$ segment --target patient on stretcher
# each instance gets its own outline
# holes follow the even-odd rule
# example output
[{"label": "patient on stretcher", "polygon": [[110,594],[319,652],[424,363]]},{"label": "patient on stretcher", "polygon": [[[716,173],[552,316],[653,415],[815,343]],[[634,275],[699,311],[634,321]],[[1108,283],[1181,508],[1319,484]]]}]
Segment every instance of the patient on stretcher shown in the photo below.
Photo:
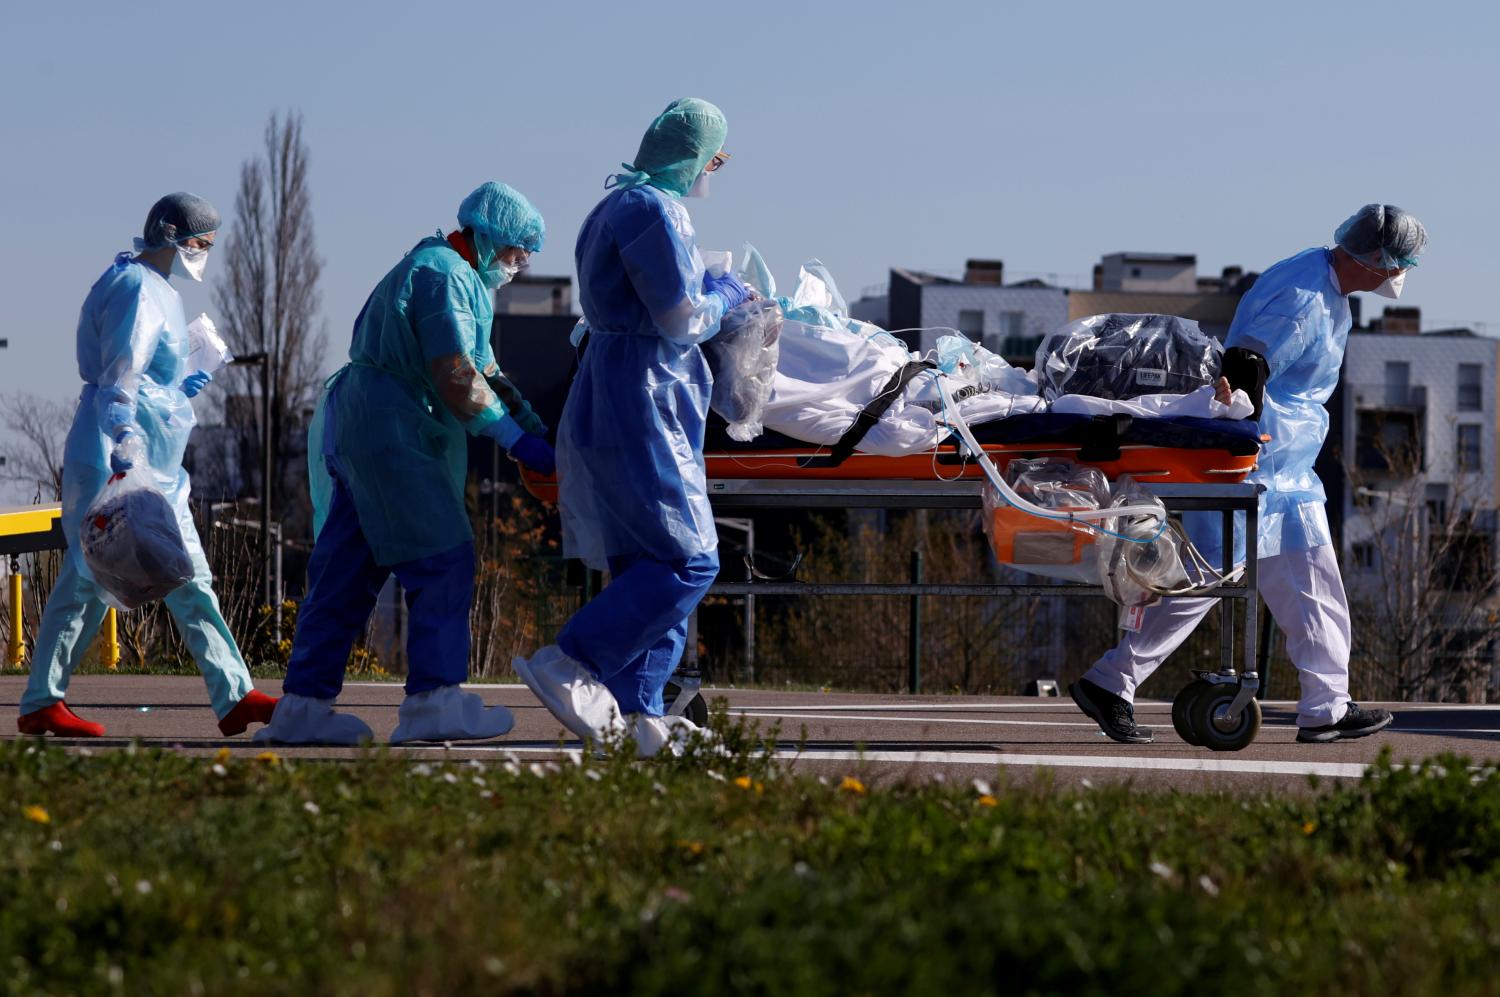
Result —
[{"label": "patient on stretcher", "polygon": [[[1182,417],[1241,420],[1252,414],[1252,399],[1221,376],[1224,349],[1189,320],[1157,315],[1105,315],[1072,322],[1042,341],[1036,371],[1025,371],[955,332],[939,338],[936,351],[913,353],[902,340],[878,326],[852,318],[827,269],[815,260],[803,265],[793,295],[776,299],[775,286],[758,255],[750,248],[740,276],[765,298],[778,301],[783,312],[771,389],[756,424],[790,438],[831,447],[859,432],[855,447],[860,452],[894,457],[931,451],[951,435],[948,407],[955,404],[964,419],[974,427],[1014,416],[1048,412],[1084,416],[1119,414],[1151,419]],[[716,376],[736,376],[728,364]]]}]

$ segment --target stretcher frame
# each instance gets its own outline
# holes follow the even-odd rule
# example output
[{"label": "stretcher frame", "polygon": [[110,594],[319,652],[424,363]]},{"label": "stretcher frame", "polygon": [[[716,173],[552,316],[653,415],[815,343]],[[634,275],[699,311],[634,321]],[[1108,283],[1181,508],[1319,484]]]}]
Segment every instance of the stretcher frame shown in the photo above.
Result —
[{"label": "stretcher frame", "polygon": [[[1219,750],[1238,750],[1252,741],[1259,727],[1260,674],[1257,667],[1259,604],[1257,583],[1258,485],[1244,481],[1231,483],[1141,483],[1172,512],[1204,511],[1220,513],[1224,538],[1222,570],[1227,574],[1233,570],[1235,513],[1245,513],[1245,560],[1242,575],[1219,586],[1210,595],[1221,599],[1220,669],[1216,672],[1200,672],[1174,701],[1173,723],[1188,741]],[[871,509],[894,510],[982,508],[983,481],[727,479],[708,480],[709,499],[716,512],[741,513],[767,509]],[[711,594],[751,597],[760,596],[1078,596],[1106,597],[1102,586],[1060,581],[1048,583],[875,583],[755,581],[714,583]],[[1192,738],[1188,722],[1192,699],[1211,692],[1199,725],[1217,725],[1219,738],[1212,727]],[[1245,603],[1244,632],[1235,640],[1234,603]],[[1248,711],[1253,712],[1253,726],[1247,731]]]}]

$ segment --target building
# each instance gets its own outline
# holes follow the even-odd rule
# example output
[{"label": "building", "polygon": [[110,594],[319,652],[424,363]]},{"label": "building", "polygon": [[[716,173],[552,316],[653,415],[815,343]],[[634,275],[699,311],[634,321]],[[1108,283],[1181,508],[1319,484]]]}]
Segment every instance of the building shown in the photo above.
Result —
[{"label": "building", "polygon": [[1037,279],[1005,284],[1002,260],[969,259],[961,278],[904,268],[892,268],[885,293],[867,294],[849,307],[852,316],[888,328],[915,350],[934,349],[937,337],[956,330],[1006,358],[1010,363],[1030,367],[1043,336],[1076,319],[1110,312],[1167,314],[1195,320],[1205,332],[1223,339],[1242,295],[1253,283],[1255,275],[1245,275],[1241,267],[1226,267],[1219,277],[1199,277],[1196,257],[1189,254],[1112,253],[1094,267],[1091,288],[1062,288]]},{"label": "building", "polygon": [[1340,385],[1330,403],[1330,431],[1317,467],[1328,493],[1328,513],[1358,629],[1360,605],[1380,605],[1397,630],[1417,622],[1428,627],[1415,654],[1431,656],[1440,666],[1435,685],[1413,688],[1412,695],[1451,695],[1455,690],[1442,684],[1442,671],[1470,665],[1465,695],[1486,695],[1474,682],[1494,686],[1497,680],[1494,628],[1500,557],[1495,510],[1500,503],[1500,469],[1497,465],[1497,395],[1500,391],[1500,342],[1461,328],[1421,333],[1419,309],[1388,306],[1382,315],[1349,335]]},{"label": "building", "polygon": [[[1010,360],[1024,359],[1028,367],[1041,338],[1067,321],[1068,290],[1034,280],[1006,286],[1002,260],[968,260],[962,279],[903,268],[891,268],[886,296],[860,299],[851,309],[851,314],[889,329],[916,351],[934,350],[937,338],[956,330]],[[881,301],[885,306],[884,315],[878,310]]]}]

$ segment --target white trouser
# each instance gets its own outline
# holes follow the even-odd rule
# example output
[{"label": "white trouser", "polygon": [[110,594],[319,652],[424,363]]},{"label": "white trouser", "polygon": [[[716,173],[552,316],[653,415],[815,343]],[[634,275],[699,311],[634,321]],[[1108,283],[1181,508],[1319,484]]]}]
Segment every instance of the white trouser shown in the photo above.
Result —
[{"label": "white trouser", "polygon": [[[1258,591],[1285,637],[1288,654],[1299,672],[1302,697],[1298,704],[1298,726],[1319,726],[1339,722],[1349,701],[1348,684],[1351,631],[1347,599],[1332,545],[1323,545],[1307,550],[1293,551],[1258,560]],[[1101,657],[1083,678],[1133,703],[1136,689],[1188,637],[1201,619],[1220,602],[1215,598],[1167,598],[1145,611],[1140,631],[1126,634],[1117,646]]]}]

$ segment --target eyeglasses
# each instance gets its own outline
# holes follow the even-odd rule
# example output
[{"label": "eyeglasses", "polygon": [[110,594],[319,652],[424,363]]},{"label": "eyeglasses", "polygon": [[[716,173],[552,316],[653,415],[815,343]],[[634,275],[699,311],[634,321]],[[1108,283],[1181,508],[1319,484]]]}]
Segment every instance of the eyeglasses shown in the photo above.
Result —
[{"label": "eyeglasses", "polygon": [[730,154],[724,151],[720,151],[714,155],[705,168],[705,172],[710,173],[715,172],[721,168],[732,158]]},{"label": "eyeglasses", "polygon": [[1372,274],[1380,276],[1384,279],[1392,279],[1405,273],[1411,267],[1381,268],[1373,267],[1357,257],[1351,254],[1350,258],[1357,264]]}]

